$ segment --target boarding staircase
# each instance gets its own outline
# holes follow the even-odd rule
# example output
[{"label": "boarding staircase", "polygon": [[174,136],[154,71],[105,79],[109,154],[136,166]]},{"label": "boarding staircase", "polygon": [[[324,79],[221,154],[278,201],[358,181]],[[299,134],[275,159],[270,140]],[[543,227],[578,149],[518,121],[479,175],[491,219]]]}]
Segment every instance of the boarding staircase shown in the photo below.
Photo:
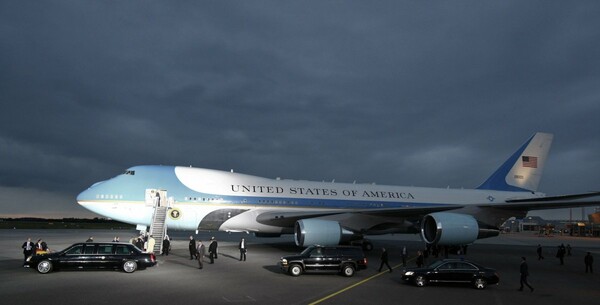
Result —
[{"label": "boarding staircase", "polygon": [[166,221],[167,217],[168,205],[159,206],[155,207],[155,210],[153,216],[152,222],[150,228],[149,233],[155,241],[153,252],[156,254],[162,254],[162,248],[163,240],[166,234],[167,230]]}]

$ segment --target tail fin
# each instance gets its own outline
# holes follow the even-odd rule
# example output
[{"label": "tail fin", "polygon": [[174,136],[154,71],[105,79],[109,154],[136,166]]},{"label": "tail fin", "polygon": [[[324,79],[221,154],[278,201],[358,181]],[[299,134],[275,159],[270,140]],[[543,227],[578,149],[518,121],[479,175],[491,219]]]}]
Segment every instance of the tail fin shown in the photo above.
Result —
[{"label": "tail fin", "polygon": [[537,191],[553,138],[552,134],[537,132],[522,146],[499,168],[482,184],[477,189],[482,189],[506,191]]}]

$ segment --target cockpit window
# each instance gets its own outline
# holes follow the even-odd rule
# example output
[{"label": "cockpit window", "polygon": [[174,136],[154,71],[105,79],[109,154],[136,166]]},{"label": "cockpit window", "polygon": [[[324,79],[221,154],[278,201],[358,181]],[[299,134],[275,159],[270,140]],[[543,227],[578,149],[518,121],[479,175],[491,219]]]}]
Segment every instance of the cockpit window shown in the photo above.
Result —
[{"label": "cockpit window", "polygon": [[126,170],[124,174],[125,175],[135,175],[135,171],[133,170]]}]

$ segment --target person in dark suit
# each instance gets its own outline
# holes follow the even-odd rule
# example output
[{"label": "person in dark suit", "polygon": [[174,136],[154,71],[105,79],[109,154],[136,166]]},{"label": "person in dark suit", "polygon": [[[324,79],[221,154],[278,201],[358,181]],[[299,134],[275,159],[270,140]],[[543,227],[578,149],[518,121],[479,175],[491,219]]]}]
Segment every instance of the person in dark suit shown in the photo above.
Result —
[{"label": "person in dark suit", "polygon": [[543,253],[541,244],[538,244],[537,250],[538,260],[543,260],[544,258],[542,253],[542,251]]},{"label": "person in dark suit", "polygon": [[593,273],[593,257],[591,254],[591,252],[587,252],[586,256],[584,257],[584,261],[586,269],[586,271],[584,272],[588,273],[588,268],[590,273]]},{"label": "person in dark suit", "polygon": [[388,261],[388,253],[386,249],[384,248],[382,248],[382,252],[380,257],[381,261],[380,266],[378,270],[378,272],[381,272],[381,270],[384,264],[388,267],[390,274],[392,271],[392,269]]},{"label": "person in dark suit", "polygon": [[216,255],[217,247],[217,241],[212,237],[208,248],[210,260],[210,264],[214,264],[214,259]]},{"label": "person in dark suit", "polygon": [[36,248],[34,243],[31,240],[31,238],[28,238],[26,242],[24,242],[22,246],[23,250],[24,257],[24,261],[28,259],[27,258],[33,255],[35,248]]},{"label": "person in dark suit", "polygon": [[169,255],[170,247],[170,239],[168,235],[165,235],[164,240],[163,238],[163,243],[162,247],[163,251],[162,255],[166,255],[167,256]]},{"label": "person in dark suit", "polygon": [[246,251],[247,253],[246,243],[244,238],[242,238],[239,244],[240,256],[240,261],[246,261]]},{"label": "person in dark suit", "polygon": [[529,275],[527,262],[525,257],[522,257],[521,263],[520,266],[520,285],[519,292],[523,290],[524,283],[527,287],[531,288],[530,289],[532,293],[535,289],[528,283],[527,278]]},{"label": "person in dark suit", "polygon": [[193,236],[191,234],[189,238],[190,239],[189,244],[189,246],[190,260],[197,259],[197,254],[196,241],[195,241]]}]

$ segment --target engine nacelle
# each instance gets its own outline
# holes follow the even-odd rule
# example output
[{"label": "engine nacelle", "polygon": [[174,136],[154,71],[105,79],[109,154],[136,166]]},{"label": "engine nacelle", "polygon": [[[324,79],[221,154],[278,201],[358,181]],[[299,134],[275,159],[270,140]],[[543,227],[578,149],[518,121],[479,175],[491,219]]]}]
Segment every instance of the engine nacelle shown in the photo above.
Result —
[{"label": "engine nacelle", "polygon": [[335,245],[352,240],[356,235],[352,231],[345,229],[336,221],[317,219],[303,219],[297,221],[294,228],[295,239],[296,245],[301,246],[301,247],[316,244],[325,246],[328,245]]},{"label": "engine nacelle", "polygon": [[480,229],[476,219],[470,215],[444,212],[440,212],[436,213],[432,213],[425,216],[421,224],[421,237],[427,244],[450,245],[464,245],[472,243],[478,238]]}]

